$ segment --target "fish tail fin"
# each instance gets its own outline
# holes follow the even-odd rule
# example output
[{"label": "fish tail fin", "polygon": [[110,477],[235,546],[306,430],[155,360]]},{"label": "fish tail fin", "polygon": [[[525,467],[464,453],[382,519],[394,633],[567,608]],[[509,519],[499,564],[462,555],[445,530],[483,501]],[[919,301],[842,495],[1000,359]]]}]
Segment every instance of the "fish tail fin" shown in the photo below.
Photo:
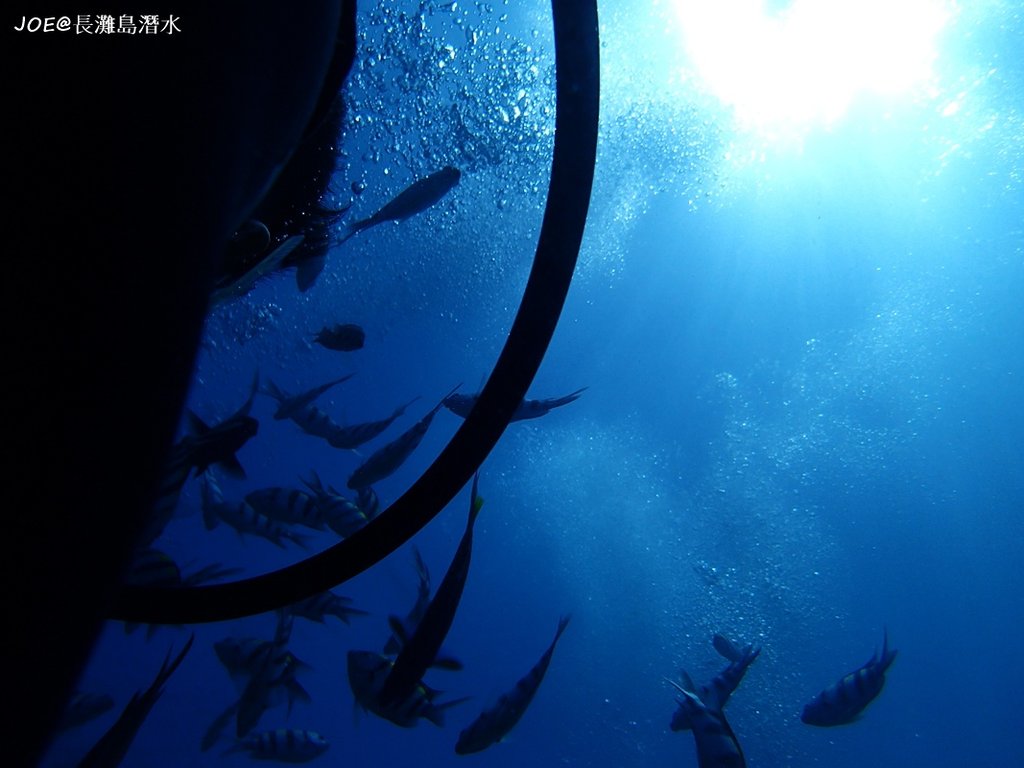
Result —
[{"label": "fish tail fin", "polygon": [[268,396],[280,401],[284,400],[286,397],[282,391],[271,379],[267,378],[260,389],[260,393]]},{"label": "fish tail fin", "polygon": [[297,264],[296,275],[296,283],[300,292],[305,293],[312,287],[323,270],[326,263],[326,250],[322,253],[305,258]]},{"label": "fish tail fin", "polygon": [[898,651],[895,649],[890,650],[888,647],[887,628],[884,628],[883,635],[883,645],[881,655],[877,665],[880,672],[884,673],[892,663],[897,655]]},{"label": "fish tail fin", "polygon": [[438,727],[443,727],[445,723],[445,711],[450,708],[467,701],[472,697],[466,696],[434,706],[431,706],[424,715],[425,718]]},{"label": "fish tail fin", "polygon": [[558,626],[555,637],[555,642],[559,639],[569,623],[571,618],[572,613],[568,613],[561,616],[559,620]]}]

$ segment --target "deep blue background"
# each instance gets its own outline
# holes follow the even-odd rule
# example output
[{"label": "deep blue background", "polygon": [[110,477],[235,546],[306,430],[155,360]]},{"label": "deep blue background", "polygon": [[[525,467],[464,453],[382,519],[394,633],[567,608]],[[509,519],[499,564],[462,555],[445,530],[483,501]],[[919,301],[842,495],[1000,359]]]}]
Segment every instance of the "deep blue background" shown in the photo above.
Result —
[{"label": "deep blue background", "polygon": [[[603,64],[602,139],[591,216],[574,288],[532,396],[550,397],[588,386],[582,399],[537,421],[513,424],[483,468],[481,513],[468,585],[447,646],[466,663],[463,673],[430,673],[431,685],[474,700],[451,711],[444,731],[426,723],[406,732],[370,715],[355,719],[343,661],[348,649],[382,647],[388,613],[404,614],[415,597],[416,579],[409,547],[338,590],[373,614],[347,627],[296,622],[292,650],[316,668],[302,679],[315,704],[268,712],[260,726],[318,729],[333,745],[318,765],[696,765],[691,736],[667,731],[674,698],[663,678],[684,667],[701,679],[721,667],[709,641],[716,630],[765,647],[727,709],[751,766],[1024,765],[1018,718],[1024,666],[1016,647],[1022,627],[1024,318],[1022,32],[1019,4],[988,3],[956,16],[943,37],[932,96],[903,103],[857,102],[845,120],[784,147],[737,131],[707,96],[667,84],[672,29],[663,14],[621,4],[602,6]],[[542,5],[512,9],[361,10],[363,60],[352,78],[352,114],[333,198],[349,200],[352,181],[366,182],[352,215],[367,216],[412,180],[451,162],[466,172],[457,190],[423,217],[366,231],[335,252],[319,285],[301,297],[285,275],[210,317],[190,404],[206,419],[221,419],[243,400],[254,369],[295,391],[349,371],[358,374],[320,402],[339,421],[375,420],[416,395],[423,398],[364,454],[406,429],[456,383],[475,391],[491,368],[521,295],[542,211],[552,137],[550,22]],[[272,635],[273,617],[196,627],[197,643],[139,736],[126,766],[239,765],[249,758],[198,752],[201,733],[236,692],[211,650],[221,636]],[[260,434],[239,453],[250,480],[221,482],[229,497],[271,485],[293,485],[312,468],[340,488],[361,459],[271,419],[271,402],[259,398]],[[302,555],[202,526],[193,482],[159,545],[190,570],[215,561],[261,573]],[[510,740],[476,757],[454,756],[457,732],[535,663],[565,611],[574,615],[539,695]],[[870,657],[886,629],[899,654],[884,692],[856,725],[827,731],[804,727],[797,717],[805,700]],[[149,641],[112,623],[81,683],[84,690],[112,693],[120,707],[154,675],[167,649],[185,642],[185,630],[162,629]],[[437,585],[463,532],[467,492],[417,538]],[[386,504],[408,487],[458,426],[458,418],[441,410],[421,448],[377,490]],[[366,349],[345,356],[310,345],[311,334],[332,322],[358,322],[367,330]],[[58,740],[45,764],[72,765],[115,717],[111,714]],[[953,116],[941,111],[961,93],[964,106]]]}]

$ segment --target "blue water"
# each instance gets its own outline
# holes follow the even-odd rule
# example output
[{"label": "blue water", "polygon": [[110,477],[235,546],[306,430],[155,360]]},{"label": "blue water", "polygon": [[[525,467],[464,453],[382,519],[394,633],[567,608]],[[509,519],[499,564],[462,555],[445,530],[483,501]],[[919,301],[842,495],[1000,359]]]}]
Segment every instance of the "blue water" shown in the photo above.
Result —
[{"label": "blue water", "polygon": [[[1021,4],[988,2],[960,9],[942,35],[932,91],[911,101],[856,101],[845,118],[783,143],[740,129],[706,92],[674,80],[666,8],[624,2],[602,4],[602,133],[591,213],[573,289],[531,397],[554,397],[588,386],[583,398],[536,421],[512,424],[482,468],[480,516],[468,584],[446,646],[464,662],[464,672],[429,672],[428,683],[468,702],[448,711],[448,724],[402,730],[372,715],[356,716],[345,673],[345,651],[382,647],[389,613],[405,614],[416,596],[411,546],[336,590],[373,615],[324,627],[297,620],[291,648],[315,669],[300,678],[314,704],[268,710],[259,726],[316,729],[333,745],[314,765],[696,766],[692,736],[668,731],[674,694],[664,679],[684,668],[706,680],[723,665],[709,643],[715,631],[764,646],[726,710],[751,766],[1024,766],[1019,713],[1024,663],[1016,648],[1024,626],[1024,478],[1020,437],[1024,429],[1024,76]],[[496,360],[525,284],[544,202],[553,136],[551,21],[543,3],[426,10],[360,8],[361,49],[372,53],[353,71],[344,158],[331,196],[344,203],[353,180],[367,183],[352,212],[366,216],[410,182],[450,162],[465,172],[455,192],[419,218],[369,230],[335,251],[317,287],[300,296],[288,274],[210,316],[189,405],[210,421],[225,417],[244,400],[254,369],[294,392],[350,371],[357,374],[319,402],[338,421],[376,420],[416,395],[422,397],[364,456],[414,423],[457,382],[475,392]],[[211,649],[223,636],[272,636],[275,619],[267,615],[195,628],[195,646],[143,727],[126,766],[242,766],[249,758],[199,752],[200,735],[237,692]],[[189,631],[163,627],[151,639],[111,622],[79,687],[113,695],[117,709],[57,740],[45,765],[73,765]],[[340,488],[361,459],[272,419],[272,403],[261,396],[254,407],[260,433],[238,453],[250,479],[220,481],[231,499],[261,486],[293,486],[312,469]],[[260,573],[300,559],[303,551],[203,527],[194,480],[158,545],[190,571],[214,561]],[[453,754],[457,733],[536,662],[566,612],[573,616],[537,698],[509,739],[474,757]],[[886,631],[899,653],[884,690],[857,724],[828,730],[802,725],[798,713],[810,697],[868,659]],[[465,525],[468,489],[415,540],[439,584]],[[412,484],[461,423],[443,409],[410,461],[376,488],[386,505]],[[316,329],[333,322],[357,322],[368,331],[364,350],[340,355],[309,343]],[[311,552],[337,540],[323,533]]]}]

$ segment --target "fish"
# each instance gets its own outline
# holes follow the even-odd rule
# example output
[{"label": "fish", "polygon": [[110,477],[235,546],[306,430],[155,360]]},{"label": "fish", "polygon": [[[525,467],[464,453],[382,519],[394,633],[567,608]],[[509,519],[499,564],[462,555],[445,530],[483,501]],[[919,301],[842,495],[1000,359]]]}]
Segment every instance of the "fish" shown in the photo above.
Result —
[{"label": "fish", "polygon": [[[228,637],[216,642],[214,646],[216,654],[234,682],[244,689],[253,675],[257,673],[272,652],[273,640],[254,638],[237,639]],[[281,685],[286,692],[289,713],[294,702],[298,700],[308,703],[312,700],[310,696],[297,679],[297,673],[312,670],[311,666],[288,651],[285,660],[285,671],[282,676]]]},{"label": "fish", "polygon": [[404,639],[413,634],[429,604],[431,591],[429,571],[418,549],[414,545],[413,550],[419,582],[416,602],[404,619],[400,620],[402,627],[401,631],[397,632],[393,631],[384,647],[384,654],[396,654],[400,651]]},{"label": "fish", "polygon": [[352,650],[347,653],[347,667],[349,683],[357,704],[365,711],[369,711],[401,727],[413,727],[421,717],[442,728],[444,724],[444,713],[448,709],[466,701],[468,696],[442,703],[434,703],[440,692],[420,682],[401,698],[386,705],[381,703],[379,695],[381,688],[393,669],[394,663],[384,655],[372,651]]},{"label": "fish", "polygon": [[209,305],[211,309],[234,299],[243,297],[253,289],[257,283],[279,269],[286,258],[301,245],[304,239],[304,235],[295,235],[285,239],[266,256],[259,261],[250,269],[243,274],[232,280],[215,288],[210,294]]},{"label": "fish", "polygon": [[81,692],[75,692],[69,701],[56,728],[61,731],[80,726],[101,716],[114,707],[114,700],[108,694],[93,694]]},{"label": "fish", "polygon": [[350,607],[351,598],[338,595],[328,590],[315,595],[291,605],[290,610],[297,617],[324,624],[326,616],[334,616],[340,619],[344,624],[349,624],[351,616],[370,615],[367,611]]},{"label": "fish", "polygon": [[686,730],[692,730],[696,745],[698,768],[745,768],[745,758],[737,738],[721,710],[707,706],[696,694],[672,681],[669,681],[683,697],[676,700],[682,717],[686,720]]},{"label": "fish", "polygon": [[[348,489],[356,490],[373,484],[391,475],[404,462],[420,443],[425,435],[435,415],[444,403],[444,398],[418,422],[397,438],[375,452],[352,473],[347,484]],[[454,393],[458,388],[457,385],[446,397]]]},{"label": "fish", "polygon": [[328,741],[317,732],[297,729],[277,729],[259,734],[252,735],[230,747],[221,754],[223,756],[242,751],[248,751],[251,758],[289,763],[304,763],[322,755],[330,746]]},{"label": "fish", "polygon": [[201,501],[204,524],[207,530],[212,530],[221,522],[228,524],[241,534],[251,534],[261,537],[282,548],[286,539],[294,542],[302,546],[306,546],[306,537],[294,532],[287,526],[258,513],[246,502],[226,503],[219,485],[211,472],[207,470],[201,478]]},{"label": "fish", "polygon": [[468,754],[481,751],[503,739],[519,721],[533,699],[536,692],[544,678],[557,643],[569,622],[570,616],[566,615],[560,618],[555,636],[548,648],[528,673],[517,682],[514,688],[500,697],[494,706],[485,710],[471,724],[461,731],[455,747],[456,754]]},{"label": "fish", "polygon": [[365,332],[360,326],[350,323],[322,327],[313,340],[327,349],[346,352],[359,350],[364,347],[365,337]]},{"label": "fish", "polygon": [[184,452],[180,460],[195,468],[195,473],[197,477],[213,464],[235,478],[246,478],[246,472],[235,456],[236,452],[250,439],[256,435],[258,430],[258,421],[249,415],[259,384],[258,372],[254,377],[249,397],[235,413],[213,426],[208,426],[191,410],[186,411],[191,431],[174,449]]},{"label": "fish", "polygon": [[460,182],[461,172],[452,166],[447,166],[442,169],[413,183],[371,216],[349,225],[338,242],[339,246],[358,233],[382,223],[390,221],[403,221],[427,209],[439,201]]},{"label": "fish", "polygon": [[[479,472],[473,478],[468,518],[464,533],[451,563],[435,595],[426,609],[413,634],[404,643],[387,678],[382,685],[379,696],[380,704],[385,707],[406,699],[418,684],[429,667],[434,665],[441,647],[454,619],[466,581],[471,560],[473,528],[484,501],[478,494]],[[392,630],[399,629],[393,623]]]},{"label": "fish", "polygon": [[[758,656],[761,649],[748,645],[745,649],[737,654],[737,659],[733,661],[706,686],[697,687],[685,671],[681,672],[683,687],[695,693],[704,705],[715,711],[722,711],[729,698],[742,680],[749,666]],[[673,716],[669,727],[674,731],[687,730],[691,719],[687,711],[681,708]]]},{"label": "fish", "polygon": [[864,710],[881,692],[885,683],[885,674],[897,655],[897,650],[888,650],[887,631],[883,634],[883,643],[881,655],[876,652],[866,663],[856,670],[846,675],[836,683],[823,690],[804,706],[800,719],[806,724],[823,727],[829,727],[849,724],[858,719]]},{"label": "fish", "polygon": [[326,521],[316,499],[308,493],[297,489],[275,487],[252,491],[245,496],[245,502],[257,513],[286,525],[297,524],[316,530],[323,530],[326,526]]},{"label": "fish", "polygon": [[295,395],[289,395],[268,380],[268,385],[264,390],[264,394],[268,394],[279,402],[274,416],[274,420],[282,420],[288,418],[293,418],[293,414],[299,413],[325,392],[333,387],[350,379],[355,374],[349,374]]},{"label": "fish", "polygon": [[[584,387],[565,396],[536,400],[522,399],[509,420],[509,422],[538,418],[555,408],[573,402],[588,388]],[[463,418],[467,417],[479,398],[479,393],[469,395],[452,394],[445,399],[444,404],[451,412]]]},{"label": "fish", "polygon": [[313,471],[310,479],[302,481],[313,493],[321,515],[326,521],[329,528],[340,536],[347,537],[364,526],[378,510],[371,510],[372,514],[368,514],[363,507],[337,492],[333,487],[325,488],[317,473]]},{"label": "fish", "polygon": [[291,634],[294,618],[289,610],[278,610],[277,614],[278,618],[273,641],[268,651],[258,663],[239,699],[236,717],[236,737],[243,738],[257,725],[259,720],[267,709],[279,702],[280,696],[287,694],[286,684],[288,679],[290,654],[287,647]]},{"label": "fish", "polygon": [[331,446],[340,449],[352,450],[375,438],[390,426],[394,421],[405,413],[406,409],[421,397],[417,396],[403,405],[394,410],[391,415],[381,420],[366,422],[348,426],[337,426],[325,436]]},{"label": "fish", "polygon": [[130,748],[136,735],[150,712],[163,693],[163,689],[170,677],[179,666],[191,648],[194,641],[194,633],[172,662],[170,650],[158,673],[149,687],[144,692],[136,692],[125,707],[118,719],[88,752],[78,764],[78,768],[113,768],[120,765]]}]

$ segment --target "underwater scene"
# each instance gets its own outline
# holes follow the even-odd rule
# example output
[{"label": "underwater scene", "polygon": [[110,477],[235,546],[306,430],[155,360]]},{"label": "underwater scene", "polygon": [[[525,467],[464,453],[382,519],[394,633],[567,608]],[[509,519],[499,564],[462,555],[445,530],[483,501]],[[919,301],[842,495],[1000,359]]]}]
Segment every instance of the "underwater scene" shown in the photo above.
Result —
[{"label": "underwater scene", "polygon": [[[335,766],[745,766],[756,768],[1024,765],[1019,693],[1024,687],[1024,516],[1024,4],[1007,0],[600,1],[600,123],[589,215],[567,300],[537,377],[474,479],[410,542],[345,583],[281,610],[183,627],[108,620],[42,766],[242,766],[257,761]],[[264,575],[329,549],[373,520],[415,483],[467,419],[506,342],[527,284],[549,191],[557,109],[552,8],[542,0],[451,2],[359,2],[355,59],[329,126],[330,169],[312,205],[275,221],[257,213],[235,234],[214,288],[188,401],[151,523],[124,579],[131,585],[194,586]],[[123,758],[86,757],[118,724],[131,732]]]}]

